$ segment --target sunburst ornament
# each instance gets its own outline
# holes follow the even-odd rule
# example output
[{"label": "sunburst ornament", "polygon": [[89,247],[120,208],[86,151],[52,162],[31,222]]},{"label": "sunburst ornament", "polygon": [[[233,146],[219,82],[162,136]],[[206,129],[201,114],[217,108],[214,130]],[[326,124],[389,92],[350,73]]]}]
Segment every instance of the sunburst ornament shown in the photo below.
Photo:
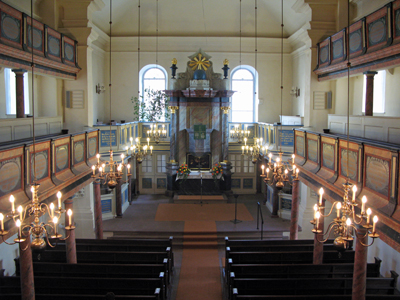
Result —
[{"label": "sunburst ornament", "polygon": [[202,70],[202,69],[206,71],[211,65],[210,61],[200,53],[197,56],[192,59],[189,63],[189,66],[193,69],[191,70],[195,70],[197,69]]}]

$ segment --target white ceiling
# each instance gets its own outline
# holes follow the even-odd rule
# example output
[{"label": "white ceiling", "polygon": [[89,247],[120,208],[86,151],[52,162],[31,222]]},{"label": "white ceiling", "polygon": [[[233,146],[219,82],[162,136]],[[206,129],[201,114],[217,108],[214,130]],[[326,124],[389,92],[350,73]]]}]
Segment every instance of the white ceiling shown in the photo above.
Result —
[{"label": "white ceiling", "polygon": [[[198,36],[231,37],[240,36],[240,0],[158,0],[158,36]],[[112,0],[112,36],[138,36],[138,0]],[[281,0],[257,0],[257,36],[262,37],[281,37]],[[296,13],[292,8],[297,0],[284,0],[284,37],[290,36],[305,24],[311,20],[311,11],[309,10],[305,13]],[[141,0],[140,17],[140,36],[156,36],[156,0]],[[251,37],[255,36],[255,0],[241,0],[242,37]],[[94,12],[92,22],[109,35],[110,0],[102,0],[106,6],[100,11]]]}]

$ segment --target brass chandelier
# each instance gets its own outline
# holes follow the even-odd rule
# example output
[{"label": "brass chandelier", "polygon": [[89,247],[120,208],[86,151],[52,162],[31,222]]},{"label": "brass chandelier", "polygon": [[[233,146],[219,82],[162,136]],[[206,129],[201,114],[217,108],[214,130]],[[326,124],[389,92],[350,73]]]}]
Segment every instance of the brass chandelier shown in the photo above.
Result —
[{"label": "brass chandelier", "polygon": [[234,125],[236,126],[231,130],[230,131],[230,138],[232,139],[236,139],[238,143],[242,143],[242,141],[245,141],[245,143],[247,142],[247,138],[249,137],[250,132],[251,131],[247,130],[247,125],[245,125],[245,130],[242,130],[242,124],[238,125]]},{"label": "brass chandelier", "polygon": [[[262,170],[261,178],[262,176],[266,183],[272,182],[276,182],[276,187],[278,190],[282,190],[286,182],[287,183],[291,184],[290,179],[294,180],[298,180],[299,173],[299,169],[295,165],[295,154],[292,154],[292,158],[291,162],[284,162],[283,157],[282,146],[282,142],[280,138],[279,145],[279,149],[278,156],[275,160],[275,163],[273,163],[273,156],[272,152],[269,152],[268,157],[268,161],[266,170],[264,165],[261,166]],[[280,105],[281,115],[282,117],[283,105],[283,32],[284,25],[283,22],[283,0],[281,2],[281,79],[281,86]],[[281,124],[280,122],[282,132],[282,121]],[[292,168],[289,168],[291,164]],[[271,176],[269,175],[271,171]]]},{"label": "brass chandelier", "polygon": [[141,146],[140,139],[138,138],[135,139],[136,144],[133,144],[133,138],[131,137],[130,139],[131,145],[130,147],[126,147],[127,155],[132,155],[130,156],[135,157],[138,164],[141,164],[146,156],[148,155],[148,150],[150,150],[150,154],[152,157],[153,148],[154,147],[149,145],[150,139],[151,138],[147,138],[148,145]]},{"label": "brass chandelier", "polygon": [[[362,238],[357,239],[363,247],[367,247],[372,245],[379,236],[376,232],[376,225],[379,218],[375,215],[373,218],[373,224],[371,224],[371,216],[372,212],[370,208],[366,209],[367,196],[362,197],[360,213],[358,214],[356,211],[357,204],[356,199],[357,186],[350,183],[349,176],[349,152],[350,100],[350,70],[351,66],[349,53],[347,56],[347,142],[347,165],[346,169],[347,175],[346,181],[343,185],[343,201],[338,201],[334,202],[330,211],[327,215],[323,215],[324,210],[323,201],[323,196],[324,190],[320,187],[319,194],[319,201],[314,207],[314,219],[310,221],[314,226],[312,230],[316,235],[316,240],[322,243],[326,242],[333,230],[336,237],[333,243],[339,251],[344,251],[349,248],[353,239],[353,231]],[[330,216],[336,207],[337,217],[329,224],[325,233],[319,228],[320,218]],[[368,236],[373,239],[369,245],[361,241]],[[350,10],[349,3],[347,3],[348,15],[348,29],[350,25]],[[349,195],[351,189],[352,194],[351,201]],[[349,35],[347,30],[347,39],[349,39]],[[317,239],[320,235],[321,240]]]},{"label": "brass chandelier", "polygon": [[[21,204],[15,210],[15,198],[12,194],[9,199],[11,204],[11,212],[5,216],[0,212],[0,235],[2,240],[9,245],[19,244],[25,242],[27,237],[31,235],[33,236],[30,246],[33,250],[40,250],[45,248],[47,243],[50,247],[55,247],[48,238],[54,239],[56,243],[59,240],[65,240],[69,238],[70,233],[75,227],[72,221],[72,210],[68,209],[69,222],[65,228],[69,233],[64,239],[57,229],[58,223],[61,217],[66,211],[62,207],[62,193],[57,191],[58,205],[56,209],[54,203],[48,204],[39,202],[38,191],[40,185],[36,181],[36,163],[35,140],[35,122],[34,77],[34,64],[33,37],[34,39],[33,31],[33,1],[31,0],[31,41],[32,61],[31,65],[32,71],[32,118],[33,140],[33,178],[31,187],[32,199],[31,203],[27,204],[24,209]],[[4,237],[8,235],[9,231],[5,230],[5,217],[13,220],[18,229],[17,237],[12,243],[8,243]],[[40,217],[47,212],[50,218],[47,222],[40,222]],[[25,248],[21,249],[23,251],[29,248],[29,244]]]},{"label": "brass chandelier", "polygon": [[130,169],[130,164],[124,164],[125,155],[121,153],[121,162],[114,161],[114,159],[111,140],[112,140],[112,132],[111,128],[112,124],[111,119],[111,95],[112,79],[111,72],[112,68],[111,65],[112,59],[111,61],[112,50],[111,46],[112,42],[112,0],[110,0],[110,25],[109,60],[110,67],[109,72],[109,77],[110,81],[109,86],[109,99],[110,105],[109,109],[110,115],[110,126],[109,143],[110,147],[109,154],[110,152],[109,161],[104,162],[100,163],[100,159],[101,155],[99,154],[96,155],[97,159],[97,163],[91,167],[93,172],[92,179],[103,184],[107,184],[110,189],[112,189],[116,187],[118,183],[118,180],[122,179],[122,172],[124,168],[127,168],[127,176],[131,176]]},{"label": "brass chandelier", "polygon": [[[314,207],[314,219],[309,222],[314,225],[312,232],[316,234],[322,235],[322,239],[317,241],[322,243],[326,242],[333,230],[336,237],[333,244],[341,251],[348,249],[354,239],[352,235],[353,229],[357,232],[360,230],[354,225],[359,225],[365,229],[365,237],[367,235],[373,239],[370,244],[365,244],[360,241],[363,246],[371,246],[376,238],[380,237],[376,232],[376,224],[378,221],[378,217],[374,216],[371,225],[371,208],[365,209],[367,200],[366,196],[362,196],[362,202],[359,215],[355,212],[357,206],[355,194],[356,196],[357,189],[356,185],[352,185],[347,179],[343,186],[344,191],[343,200],[334,202],[330,211],[327,215],[323,215],[322,211],[324,210],[323,202],[322,200],[324,192],[323,188],[320,188],[319,193],[319,201]],[[319,227],[320,217],[329,217],[336,207],[336,217],[328,226],[328,228],[325,233]],[[349,195],[351,189],[352,191],[352,199],[350,200]]]},{"label": "brass chandelier", "polygon": [[163,129],[159,129],[159,127],[157,123],[153,125],[150,125],[150,130],[147,131],[148,140],[149,138],[152,139],[153,139],[156,144],[157,144],[160,142],[160,138],[166,138],[167,136],[167,131],[165,130],[165,126],[163,123],[162,128]]}]

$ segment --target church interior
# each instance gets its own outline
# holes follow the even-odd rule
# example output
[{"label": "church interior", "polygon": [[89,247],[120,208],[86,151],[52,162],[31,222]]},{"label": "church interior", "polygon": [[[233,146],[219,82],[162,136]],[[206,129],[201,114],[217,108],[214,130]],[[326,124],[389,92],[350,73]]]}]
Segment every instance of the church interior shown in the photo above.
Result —
[{"label": "church interior", "polygon": [[399,299],[400,247],[400,104],[400,0],[0,0],[0,299],[82,299],[232,300],[279,299]]}]

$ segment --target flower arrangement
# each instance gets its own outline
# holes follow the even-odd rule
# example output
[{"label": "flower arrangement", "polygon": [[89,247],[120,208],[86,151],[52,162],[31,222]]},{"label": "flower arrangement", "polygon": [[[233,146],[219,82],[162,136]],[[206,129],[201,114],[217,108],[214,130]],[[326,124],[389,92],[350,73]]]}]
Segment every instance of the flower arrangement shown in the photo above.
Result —
[{"label": "flower arrangement", "polygon": [[222,178],[223,171],[222,167],[220,163],[216,163],[214,167],[213,167],[211,171],[212,177],[214,180],[215,181]]},{"label": "flower arrangement", "polygon": [[191,172],[187,165],[188,164],[183,164],[178,168],[177,173],[177,178],[184,180],[182,181],[186,180],[190,173]]}]

